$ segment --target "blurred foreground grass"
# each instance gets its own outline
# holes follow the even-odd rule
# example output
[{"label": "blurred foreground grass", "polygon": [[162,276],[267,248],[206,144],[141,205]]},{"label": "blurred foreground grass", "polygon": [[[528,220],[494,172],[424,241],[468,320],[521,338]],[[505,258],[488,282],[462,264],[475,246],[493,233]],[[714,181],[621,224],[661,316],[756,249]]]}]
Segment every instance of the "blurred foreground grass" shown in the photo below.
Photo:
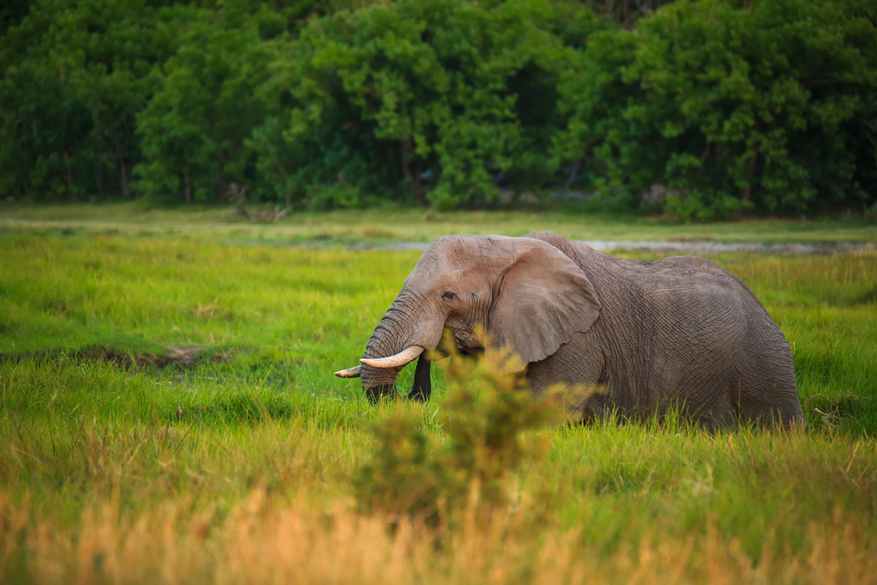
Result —
[{"label": "blurred foreground grass", "polygon": [[[454,521],[432,526],[359,508],[352,478],[377,455],[367,423],[401,416],[431,440],[423,458],[448,441],[440,413],[446,383],[435,373],[438,398],[428,405],[367,405],[356,382],[334,379],[333,370],[355,364],[372,330],[418,258],[420,253],[223,245],[161,237],[137,238],[84,231],[66,235],[15,229],[0,240],[0,442],[0,583],[266,583],[275,582],[438,583],[721,582],[736,583],[871,583],[877,580],[877,360],[877,254],[872,250],[823,256],[720,255],[712,258],[742,278],[762,300],[790,340],[809,429],[805,434],[737,430],[713,436],[674,422],[634,425],[611,422],[527,431],[523,440],[545,443],[542,455],[531,455],[509,479],[507,502],[488,506],[473,489]],[[187,348],[194,366],[148,366]],[[145,367],[127,366],[125,354],[140,358]],[[399,460],[411,444],[399,436]]]},{"label": "blurred foreground grass", "polygon": [[[505,483],[508,497],[500,503],[479,500],[475,488],[435,524],[358,508],[352,478],[377,455],[364,421],[395,417],[413,421],[439,449],[446,435],[436,416],[444,404],[370,407],[361,400],[339,400],[254,381],[211,381],[195,376],[171,380],[105,363],[61,360],[48,364],[26,360],[1,368],[4,409],[0,434],[0,581],[7,583],[286,583],[291,582],[422,583],[872,583],[877,575],[877,446],[873,439],[823,427],[808,433],[740,430],[712,435],[674,423],[633,425],[608,421],[525,433],[521,440],[548,448],[525,459]],[[402,434],[384,467],[407,479],[404,487],[429,489],[408,465],[411,442]]]}]

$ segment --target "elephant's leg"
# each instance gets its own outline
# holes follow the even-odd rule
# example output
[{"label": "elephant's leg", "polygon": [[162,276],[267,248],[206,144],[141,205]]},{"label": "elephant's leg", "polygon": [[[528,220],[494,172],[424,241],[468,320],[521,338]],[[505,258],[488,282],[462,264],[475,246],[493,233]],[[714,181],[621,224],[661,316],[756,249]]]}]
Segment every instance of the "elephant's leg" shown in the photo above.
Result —
[{"label": "elephant's leg", "polygon": [[[688,398],[696,393],[692,391],[683,391],[678,395],[678,399],[669,401],[667,406],[673,409],[679,408],[679,414],[683,416],[683,420],[694,422],[702,428],[709,431],[717,431],[721,429],[735,427],[738,421],[737,412],[728,399],[725,391],[715,389],[728,388],[731,382],[725,377],[712,381],[710,385],[711,393],[706,399],[699,401]],[[660,407],[656,410],[662,416],[668,411]]]},{"label": "elephant's leg", "polygon": [[744,358],[737,369],[737,382],[731,386],[730,399],[740,414],[741,420],[753,422],[757,424],[782,424],[785,428],[803,424],[803,414],[797,389],[791,355],[780,331],[770,331],[761,335],[769,340],[754,345],[754,349],[747,347]]},{"label": "elephant's leg", "polygon": [[430,362],[425,354],[421,354],[418,360],[416,367],[412,389],[407,398],[420,402],[427,402],[431,396]]}]

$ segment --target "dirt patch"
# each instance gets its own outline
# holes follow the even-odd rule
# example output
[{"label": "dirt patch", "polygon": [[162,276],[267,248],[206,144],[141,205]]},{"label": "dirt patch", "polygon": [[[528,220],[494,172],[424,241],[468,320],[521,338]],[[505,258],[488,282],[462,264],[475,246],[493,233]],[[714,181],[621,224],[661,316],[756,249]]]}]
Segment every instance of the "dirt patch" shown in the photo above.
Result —
[{"label": "dirt patch", "polygon": [[17,354],[0,354],[0,362],[19,362],[24,360],[47,361],[54,361],[67,358],[76,361],[90,361],[114,363],[126,368],[189,368],[204,363],[219,363],[229,361],[231,356],[223,352],[198,346],[165,346],[166,354],[156,354],[148,352],[126,352],[103,346],[92,346],[75,350],[47,350]]},{"label": "dirt patch", "polygon": [[875,287],[870,290],[865,292],[853,299],[853,300],[850,304],[853,306],[865,304],[877,304],[877,287]]},{"label": "dirt patch", "polygon": [[168,353],[166,359],[185,367],[190,367],[202,361],[209,361],[213,362],[220,361],[227,361],[227,357],[223,354],[214,354],[210,355],[210,351],[205,348],[197,346],[164,346]]}]

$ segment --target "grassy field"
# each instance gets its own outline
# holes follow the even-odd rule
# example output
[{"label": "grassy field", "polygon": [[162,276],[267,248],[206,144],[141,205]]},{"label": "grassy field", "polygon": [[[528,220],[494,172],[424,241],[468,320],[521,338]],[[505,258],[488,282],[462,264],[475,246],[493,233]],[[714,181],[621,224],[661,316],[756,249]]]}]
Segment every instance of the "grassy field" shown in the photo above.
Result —
[{"label": "grassy field", "polygon": [[[809,222],[756,222],[705,227],[550,215],[454,214],[435,220],[419,212],[295,217],[267,226],[221,222],[223,210],[203,210],[203,216],[128,207],[7,208],[0,219],[0,583],[585,583],[874,583],[877,575],[877,251],[783,257],[736,253],[712,257],[755,290],[790,341],[809,430],[786,433],[740,429],[713,435],[670,422],[504,429],[510,448],[520,440],[520,458],[502,450],[487,453],[491,402],[460,399],[466,383],[434,372],[438,396],[429,405],[368,405],[357,382],[335,379],[332,371],[355,364],[373,328],[420,255],[415,251],[352,251],[336,244],[347,241],[418,241],[457,231],[518,234],[548,228],[578,239],[655,239],[702,234],[730,241],[869,241],[874,227],[841,222],[810,230]],[[382,480],[389,493],[425,490],[438,513],[430,520],[377,491]],[[464,442],[453,433],[460,402],[474,413]],[[503,474],[490,465],[491,458],[510,462]],[[311,241],[320,247],[289,247],[285,243]]]},{"label": "grassy field", "polygon": [[554,231],[574,240],[652,241],[699,240],[723,242],[803,243],[820,244],[839,242],[877,242],[877,222],[860,218],[759,219],[705,224],[683,224],[660,217],[618,216],[584,211],[580,208],[553,207],[549,209],[439,212],[414,209],[382,209],[339,211],[328,213],[297,213],[270,223],[247,222],[230,207],[191,207],[146,209],[137,202],[95,205],[67,204],[34,206],[22,203],[0,203],[0,232],[36,231],[47,234],[100,234],[130,238],[169,237],[215,243],[274,245],[301,244],[381,244],[391,242],[430,242],[441,236],[455,233],[521,235],[544,230]]}]

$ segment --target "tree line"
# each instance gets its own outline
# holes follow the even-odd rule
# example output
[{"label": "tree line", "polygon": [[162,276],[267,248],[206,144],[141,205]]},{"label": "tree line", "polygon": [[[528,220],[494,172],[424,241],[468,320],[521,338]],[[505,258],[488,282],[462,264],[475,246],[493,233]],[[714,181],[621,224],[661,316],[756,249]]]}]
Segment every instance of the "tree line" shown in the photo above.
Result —
[{"label": "tree line", "polygon": [[626,0],[395,0],[207,0],[181,3],[158,0],[15,0],[0,15],[0,194],[39,201],[144,197],[160,201],[212,202],[223,199],[232,183],[245,186],[252,196],[293,209],[365,206],[389,202],[445,208],[489,205],[501,189],[542,193],[561,189],[597,193],[606,203],[632,209],[652,205],[684,217],[711,218],[741,212],[813,212],[842,208],[863,209],[877,205],[877,6],[871,0]]}]

